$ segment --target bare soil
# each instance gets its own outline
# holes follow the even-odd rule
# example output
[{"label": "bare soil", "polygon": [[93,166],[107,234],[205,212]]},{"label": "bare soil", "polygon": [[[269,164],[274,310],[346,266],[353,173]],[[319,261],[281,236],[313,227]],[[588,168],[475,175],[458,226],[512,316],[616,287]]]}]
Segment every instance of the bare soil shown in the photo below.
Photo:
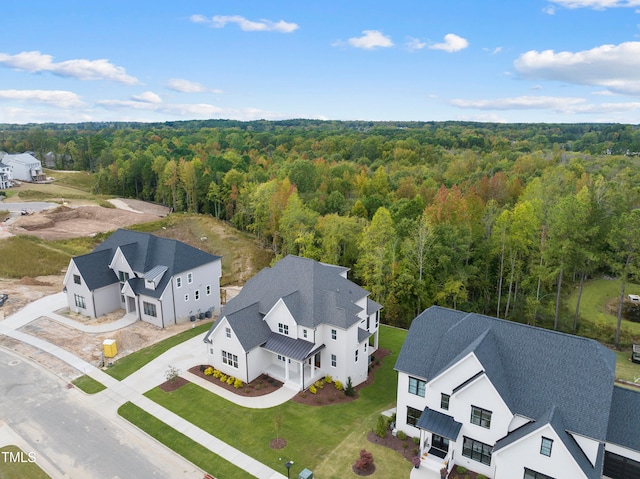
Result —
[{"label": "bare soil", "polygon": [[13,279],[0,279],[0,293],[8,293],[8,299],[0,309],[0,320],[12,314],[21,309],[29,303],[48,295],[57,293],[62,291],[63,286],[62,284],[64,277],[63,275],[55,275],[51,276],[40,276],[35,278],[25,277],[17,280]]}]

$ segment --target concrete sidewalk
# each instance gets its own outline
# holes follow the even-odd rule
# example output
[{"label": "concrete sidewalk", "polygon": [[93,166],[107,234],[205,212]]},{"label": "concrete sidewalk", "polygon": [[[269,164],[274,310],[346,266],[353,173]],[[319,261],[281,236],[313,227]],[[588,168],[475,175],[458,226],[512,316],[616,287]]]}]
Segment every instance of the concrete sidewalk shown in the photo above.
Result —
[{"label": "concrete sidewalk", "polygon": [[[172,412],[145,397],[143,393],[165,381],[164,374],[170,365],[185,371],[191,367],[202,363],[205,353],[202,341],[204,333],[181,344],[164,353],[121,382],[115,379],[93,365],[65,350],[42,339],[17,331],[17,329],[42,316],[50,317],[52,311],[61,308],[60,301],[66,302],[66,297],[62,292],[35,302],[0,323],[0,334],[10,337],[35,347],[50,354],[103,384],[108,388],[94,395],[84,395],[84,400],[91,404],[100,414],[108,415],[109,419],[129,424],[117,414],[117,409],[129,400],[166,424],[257,478],[264,479],[285,479],[284,475],[263,464],[185,420]],[[275,393],[255,398],[244,398],[229,392],[187,372],[184,376],[208,390],[244,407],[267,408],[279,405],[293,397],[297,392],[283,387]]]}]

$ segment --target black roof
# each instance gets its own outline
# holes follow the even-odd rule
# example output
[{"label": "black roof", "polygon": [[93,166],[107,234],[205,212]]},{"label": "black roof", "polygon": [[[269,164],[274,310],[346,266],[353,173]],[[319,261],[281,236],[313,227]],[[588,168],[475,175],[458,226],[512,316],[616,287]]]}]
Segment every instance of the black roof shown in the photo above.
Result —
[{"label": "black roof", "polygon": [[640,391],[627,389],[619,386],[615,386],[613,392],[613,397],[606,441],[638,451],[640,451]]},{"label": "black roof", "polygon": [[443,372],[471,352],[475,354],[487,375],[513,413],[533,419],[542,417],[555,407],[568,431],[603,441],[607,435],[615,374],[615,354],[595,341],[588,339],[472,313],[467,313],[434,306],[426,310],[413,321],[395,366],[396,370],[428,380]]}]

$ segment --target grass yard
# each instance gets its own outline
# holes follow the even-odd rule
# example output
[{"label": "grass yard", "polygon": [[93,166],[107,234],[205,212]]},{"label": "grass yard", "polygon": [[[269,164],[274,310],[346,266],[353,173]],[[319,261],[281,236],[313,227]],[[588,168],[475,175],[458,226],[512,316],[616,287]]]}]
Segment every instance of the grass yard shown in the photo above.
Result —
[{"label": "grass yard", "polygon": [[[640,380],[640,364],[632,362],[630,358],[631,356],[631,350],[627,351],[617,351],[616,354],[617,358],[616,371],[616,378],[633,383],[637,380]],[[640,381],[637,383],[640,385]]]},{"label": "grass yard", "polygon": [[[29,455],[16,446],[7,446],[0,448],[0,479],[50,479],[50,476],[45,473],[37,464],[37,457],[35,462],[29,462]],[[11,456],[17,459],[18,462],[9,460]]]},{"label": "grass yard", "polygon": [[[380,346],[392,351],[377,371],[373,384],[361,390],[359,399],[350,403],[316,406],[308,406],[290,401],[280,406],[264,410],[247,410],[223,399],[193,384],[188,384],[174,392],[166,393],[157,388],[146,393],[148,397],[222,440],[275,469],[284,471],[284,462],[294,459],[296,467],[292,472],[293,478],[305,467],[310,468],[318,477],[331,478],[351,477],[351,466],[356,459],[360,449],[377,450],[380,468],[394,472],[389,475],[377,474],[377,478],[408,475],[411,465],[397,453],[380,450],[366,440],[366,435],[374,426],[380,412],[395,405],[397,376],[393,368],[407,331],[381,326]],[[269,448],[270,441],[275,438],[274,422],[280,413],[284,418],[279,436],[287,440],[287,446],[279,451]]]},{"label": "grass yard", "polygon": [[72,384],[79,389],[88,394],[95,394],[107,388],[103,384],[87,375],[84,375],[79,377],[72,381]]},{"label": "grass yard", "polygon": [[172,428],[132,403],[128,402],[119,408],[118,413],[130,422],[201,469],[206,472],[213,475],[218,479],[239,479],[254,477],[222,458],[212,453],[203,446],[195,442],[188,437]]},{"label": "grass yard", "polygon": [[116,379],[121,380],[129,376],[160,355],[175,346],[202,333],[207,331],[211,325],[211,321],[199,324],[193,328],[184,331],[166,339],[130,354],[114,362],[113,366],[109,367],[105,372]]}]

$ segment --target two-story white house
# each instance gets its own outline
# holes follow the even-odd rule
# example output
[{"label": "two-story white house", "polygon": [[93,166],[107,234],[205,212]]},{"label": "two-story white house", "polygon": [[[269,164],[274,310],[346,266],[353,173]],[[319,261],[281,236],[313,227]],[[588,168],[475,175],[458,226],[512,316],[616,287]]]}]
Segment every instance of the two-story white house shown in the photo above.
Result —
[{"label": "two-story white house", "polygon": [[43,172],[41,162],[29,152],[14,154],[7,154],[3,152],[0,159],[5,165],[11,167],[13,179],[18,180],[32,182],[46,180],[46,176]]},{"label": "two-story white house", "polygon": [[70,310],[87,316],[96,317],[121,309],[159,327],[163,327],[197,318],[211,317],[220,310],[221,257],[210,254],[176,240],[155,236],[151,234],[119,229],[108,238],[91,253],[72,258],[64,279],[64,290],[67,295]]},{"label": "two-story white house", "polygon": [[379,315],[380,305],[368,298],[369,292],[347,279],[347,268],[321,263],[310,259],[289,255],[271,267],[262,270],[246,283],[239,295],[229,302],[222,311],[220,317],[205,336],[209,365],[248,383],[264,373],[283,381],[287,386],[303,391],[319,378],[328,375],[346,385],[350,377],[353,387],[367,380],[370,355],[378,349]]},{"label": "two-story white house", "polygon": [[13,186],[13,182],[12,167],[4,163],[0,160],[0,189],[6,189]]},{"label": "two-story white house", "polygon": [[640,477],[640,392],[614,387],[616,355],[596,341],[481,315],[432,306],[414,319],[395,366],[398,373],[397,411],[396,420],[397,428],[420,440],[420,466],[412,471],[411,478],[438,477],[437,473],[444,465],[449,471],[455,464],[494,479],[594,479],[598,478],[627,479]]}]

